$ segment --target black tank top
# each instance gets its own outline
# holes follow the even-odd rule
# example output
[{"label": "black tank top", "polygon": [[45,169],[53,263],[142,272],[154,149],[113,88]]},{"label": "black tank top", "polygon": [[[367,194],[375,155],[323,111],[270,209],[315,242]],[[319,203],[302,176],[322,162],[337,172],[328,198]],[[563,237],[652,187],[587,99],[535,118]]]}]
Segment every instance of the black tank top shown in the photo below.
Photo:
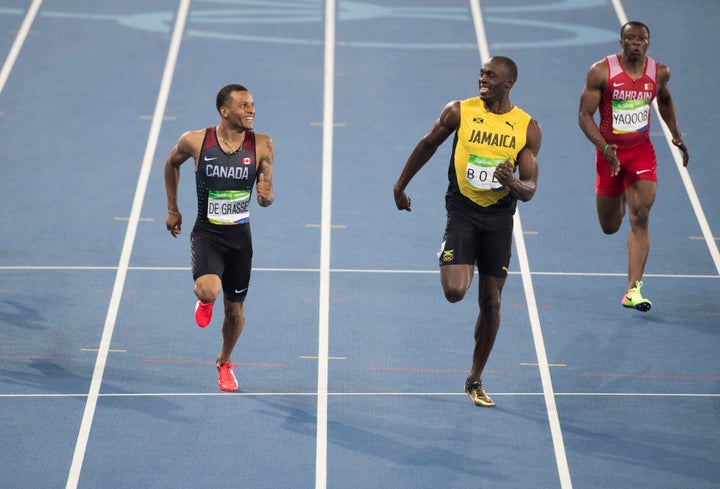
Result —
[{"label": "black tank top", "polygon": [[205,129],[205,135],[196,172],[196,184],[198,211],[195,227],[216,232],[231,232],[232,228],[243,227],[249,223],[249,205],[253,187],[256,179],[256,164],[255,135],[253,131],[247,129],[242,146],[234,153],[228,154],[223,151],[218,143],[215,126]]}]

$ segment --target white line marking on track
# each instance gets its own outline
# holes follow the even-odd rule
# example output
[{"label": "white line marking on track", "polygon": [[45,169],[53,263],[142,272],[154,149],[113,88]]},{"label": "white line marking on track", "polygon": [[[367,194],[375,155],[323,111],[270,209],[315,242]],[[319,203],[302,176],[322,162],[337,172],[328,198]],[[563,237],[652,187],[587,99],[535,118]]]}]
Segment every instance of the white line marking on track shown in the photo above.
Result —
[{"label": "white line marking on track", "polygon": [[327,425],[329,326],[330,256],[331,248],[332,212],[332,163],[334,127],[335,30],[336,12],[334,0],[327,0],[325,4],[324,74],[322,173],[320,268],[318,343],[317,415],[315,489],[325,489],[327,485]]},{"label": "white line marking on track", "polygon": [[42,3],[42,0],[34,0],[28,9],[26,15],[15,39],[0,73],[0,94],[2,92],[11,72],[16,60],[29,33],[32,24]]},{"label": "white line marking on track", "polygon": [[519,211],[515,215],[515,224],[513,232],[517,251],[528,309],[540,374],[554,449],[559,478],[563,489],[571,489],[572,485],[562,432],[556,405],[549,364],[547,358],[537,304],[534,293],[529,265],[520,218]]},{"label": "white line marking on track", "polygon": [[[90,271],[98,271],[117,270],[118,266],[74,266],[16,265],[14,266],[0,266],[0,270],[13,271],[57,271],[61,270]],[[419,274],[436,275],[440,273],[437,269],[427,270],[378,269],[329,269],[330,273],[390,274]],[[535,276],[586,277],[625,277],[627,272],[548,272],[530,271],[530,275]],[[650,278],[691,279],[720,279],[720,275],[694,274],[666,274],[650,273],[643,276]],[[251,270],[255,272],[320,273],[320,268],[278,268],[258,267]],[[158,271],[190,271],[191,267],[167,267],[135,266],[127,270]],[[510,271],[509,275],[521,275],[521,272]]]},{"label": "white line marking on track", "polygon": [[[315,397],[317,392],[237,392],[233,393],[221,392],[148,392],[146,393],[107,393],[99,394],[99,398],[138,397],[220,397],[234,396],[247,397]],[[629,392],[555,392],[555,397],[655,397],[678,398],[720,398],[720,393],[671,393],[653,392],[649,393]],[[457,392],[333,392],[329,392],[328,397],[464,397],[468,394]],[[80,398],[87,397],[87,394],[72,393],[64,394],[0,394],[0,398]],[[544,392],[493,392],[493,397],[539,397],[544,396]]]},{"label": "white line marking on track", "polygon": [[75,489],[78,484],[106,363],[127,273],[140,215],[165,110],[182,37],[190,5],[190,0],[180,0],[167,59],[153,117],[125,237],[101,340],[89,391],[65,489]]},{"label": "white line marking on track", "polygon": [[[682,180],[699,224],[705,241],[717,271],[720,276],[720,251],[716,243],[704,212],[687,169],[682,164],[682,155],[680,150],[672,144],[673,137],[661,116],[657,104],[657,100],[653,100],[653,105],[657,118],[665,136],[666,141],[670,149],[677,168]],[[612,0],[613,5],[620,24],[623,25],[629,21],[620,0]]]},{"label": "white line marking on track", "polygon": [[[554,449],[557,468],[562,489],[572,489],[572,484],[564,444],[562,432],[557,411],[549,367],[540,322],[525,245],[519,210],[514,217],[515,223],[513,233],[518,256],[533,336],[547,411]],[[470,4],[482,62],[486,61],[490,56],[482,18],[479,0],[470,0]]]}]

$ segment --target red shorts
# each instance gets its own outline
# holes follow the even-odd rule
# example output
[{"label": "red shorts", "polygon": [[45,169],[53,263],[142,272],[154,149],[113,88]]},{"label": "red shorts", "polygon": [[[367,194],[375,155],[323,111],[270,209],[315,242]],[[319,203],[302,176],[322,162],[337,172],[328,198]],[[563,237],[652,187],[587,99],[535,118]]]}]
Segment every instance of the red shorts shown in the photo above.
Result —
[{"label": "red shorts", "polygon": [[657,175],[656,171],[657,161],[653,145],[649,139],[644,142],[629,148],[618,148],[616,152],[621,166],[620,173],[613,178],[610,174],[610,166],[600,150],[596,149],[596,194],[604,196],[619,196],[629,187],[639,180],[657,181]]}]

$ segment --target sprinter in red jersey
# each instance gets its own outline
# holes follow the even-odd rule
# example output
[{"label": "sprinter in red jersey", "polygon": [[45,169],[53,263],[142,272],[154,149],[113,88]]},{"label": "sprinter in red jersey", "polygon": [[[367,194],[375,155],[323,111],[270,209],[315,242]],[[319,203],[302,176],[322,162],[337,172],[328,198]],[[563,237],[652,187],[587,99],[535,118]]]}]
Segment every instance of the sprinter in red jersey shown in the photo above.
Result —
[{"label": "sprinter in red jersey", "polygon": [[[627,208],[631,227],[627,242],[628,252],[628,289],[621,302],[622,306],[645,312],[650,309],[652,303],[641,295],[642,278],[649,251],[648,225],[650,210],[655,200],[657,183],[655,151],[649,137],[652,102],[656,98],[660,114],[670,130],[673,144],[683,152],[683,165],[687,166],[689,154],[678,130],[674,106],[668,85],[670,69],[646,55],[650,39],[649,27],[639,22],[627,22],[620,30],[621,53],[611,55],[593,64],[587,74],[585,86],[580,97],[579,112],[579,125],[586,136],[596,147],[596,197],[598,218],[602,229],[606,234],[613,234],[619,230]],[[599,126],[593,117],[599,108]]]}]

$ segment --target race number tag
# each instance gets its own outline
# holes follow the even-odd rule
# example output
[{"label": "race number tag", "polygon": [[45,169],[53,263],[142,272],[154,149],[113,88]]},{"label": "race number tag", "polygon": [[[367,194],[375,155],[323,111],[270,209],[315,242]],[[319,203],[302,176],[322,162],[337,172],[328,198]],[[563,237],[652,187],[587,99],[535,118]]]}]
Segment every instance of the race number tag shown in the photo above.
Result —
[{"label": "race number tag", "polygon": [[487,158],[475,155],[470,155],[466,170],[466,179],[469,185],[476,189],[484,191],[497,191],[505,188],[495,179],[495,171],[498,165],[506,159],[500,158]]},{"label": "race number tag", "polygon": [[249,218],[249,202],[251,193],[250,189],[241,191],[233,190],[220,191],[217,190],[208,192],[208,207],[207,218],[210,223],[220,225],[233,225],[248,222]]},{"label": "race number tag", "polygon": [[627,100],[623,101],[612,101],[613,134],[619,134],[635,132],[647,130],[649,125],[650,108],[650,104],[649,100]]}]

